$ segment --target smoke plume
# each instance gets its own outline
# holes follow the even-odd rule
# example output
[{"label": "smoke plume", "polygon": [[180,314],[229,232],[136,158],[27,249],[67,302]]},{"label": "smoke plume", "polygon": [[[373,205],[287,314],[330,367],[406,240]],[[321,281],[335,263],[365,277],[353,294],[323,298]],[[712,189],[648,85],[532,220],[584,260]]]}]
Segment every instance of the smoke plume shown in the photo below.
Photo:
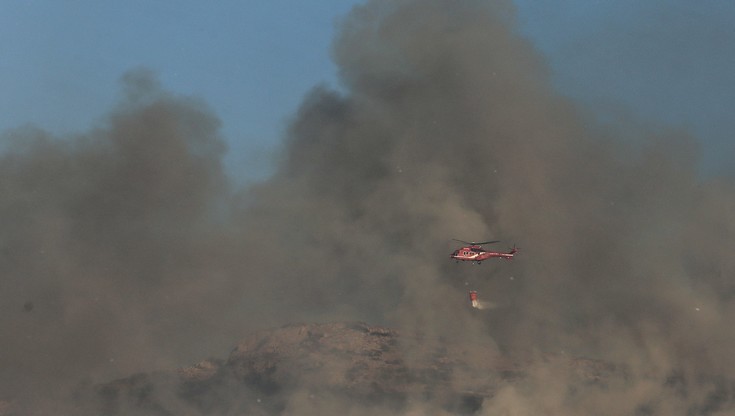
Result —
[{"label": "smoke plume", "polygon": [[[531,44],[516,33],[512,4],[503,1],[375,0],[356,8],[342,23],[333,50],[343,89],[314,88],[292,119],[275,175],[251,188],[234,190],[222,169],[224,142],[218,134],[219,121],[201,101],[164,92],[147,71],[133,71],[124,78],[124,98],[103,123],[78,137],[60,138],[29,127],[6,133],[0,168],[1,253],[0,390],[9,398],[24,400],[87,379],[91,383],[144,370],[176,367],[223,352],[251,330],[298,321],[362,320],[423,334],[432,343],[452,338],[494,346],[491,351],[478,351],[473,360],[500,353],[516,357],[553,353],[590,357],[615,363],[626,369],[625,380],[602,389],[571,384],[569,369],[550,362],[534,364],[524,385],[508,387],[484,402],[482,414],[658,414],[709,413],[731,406],[732,389],[723,388],[734,380],[735,259],[735,190],[730,180],[702,178],[698,173],[697,140],[679,131],[640,126],[639,119],[604,125],[553,89],[546,64]],[[450,263],[451,238],[479,241],[499,239],[522,250],[513,262],[488,261],[481,265]],[[467,287],[478,290],[482,300],[499,306],[482,312],[470,309],[465,298]],[[295,415],[304,397],[296,396],[290,408]],[[344,412],[346,403],[328,407]]]}]

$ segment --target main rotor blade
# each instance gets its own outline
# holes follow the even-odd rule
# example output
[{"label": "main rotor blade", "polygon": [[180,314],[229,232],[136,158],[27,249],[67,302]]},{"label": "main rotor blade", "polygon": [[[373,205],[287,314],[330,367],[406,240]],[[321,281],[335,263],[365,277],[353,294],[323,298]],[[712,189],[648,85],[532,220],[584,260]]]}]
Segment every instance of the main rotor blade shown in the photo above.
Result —
[{"label": "main rotor blade", "polygon": [[474,245],[479,245],[497,243],[501,241],[499,240],[490,241],[482,242],[468,242],[463,240],[455,239],[453,238],[452,240],[460,242],[465,244]]}]

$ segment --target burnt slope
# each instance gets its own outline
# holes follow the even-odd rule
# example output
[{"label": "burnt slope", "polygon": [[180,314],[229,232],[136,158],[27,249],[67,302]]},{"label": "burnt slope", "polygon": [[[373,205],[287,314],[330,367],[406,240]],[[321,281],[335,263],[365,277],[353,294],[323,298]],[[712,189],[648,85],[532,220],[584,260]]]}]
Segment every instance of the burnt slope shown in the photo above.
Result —
[{"label": "burnt slope", "polygon": [[[517,363],[495,353],[492,345],[463,345],[463,340],[434,340],[418,335],[402,334],[393,329],[351,322],[347,323],[299,324],[256,333],[237,345],[226,360],[208,359],[190,367],[167,373],[140,374],[93,387],[91,392],[78,395],[85,399],[79,405],[89,413],[111,415],[159,415],[182,414],[200,415],[255,414],[269,415],[294,414],[294,407],[302,410],[300,414],[342,412],[346,409],[398,413],[417,407],[435,409],[452,414],[474,414],[502,388],[525,383],[533,360]],[[612,376],[620,376],[622,371],[609,364],[589,359],[544,356],[539,360],[567,367],[578,383],[600,385]]]}]

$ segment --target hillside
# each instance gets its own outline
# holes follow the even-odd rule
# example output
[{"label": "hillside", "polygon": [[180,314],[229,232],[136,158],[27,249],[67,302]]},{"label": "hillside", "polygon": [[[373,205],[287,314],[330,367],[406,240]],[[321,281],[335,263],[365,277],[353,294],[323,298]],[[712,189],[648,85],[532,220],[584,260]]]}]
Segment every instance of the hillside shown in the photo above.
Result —
[{"label": "hillside", "polygon": [[[495,353],[491,345],[464,345],[460,342],[430,341],[419,335],[404,335],[395,330],[361,323],[327,323],[291,325],[254,334],[236,346],[226,360],[208,359],[192,366],[165,373],[140,374],[93,387],[78,396],[81,411],[93,414],[116,415],[224,415],[339,414],[346,412],[390,414],[431,409],[431,414],[474,414],[504,386],[521,384],[527,376],[526,371],[532,362],[517,363]],[[585,384],[598,384],[617,372],[614,366],[593,360],[546,356],[539,359],[567,367],[576,380]],[[483,355],[484,347],[487,354],[484,359],[469,358]]]}]

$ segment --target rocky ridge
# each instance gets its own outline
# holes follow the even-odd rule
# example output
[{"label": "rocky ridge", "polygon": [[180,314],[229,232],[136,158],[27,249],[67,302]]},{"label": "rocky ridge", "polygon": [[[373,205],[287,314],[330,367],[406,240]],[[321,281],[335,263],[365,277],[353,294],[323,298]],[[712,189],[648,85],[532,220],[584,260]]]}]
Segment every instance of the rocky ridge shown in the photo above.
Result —
[{"label": "rocky ridge", "polygon": [[[493,396],[502,386],[518,382],[526,377],[523,363],[515,363],[494,352],[491,346],[476,345],[466,346],[459,342],[430,342],[417,335],[404,335],[395,330],[357,322],[341,323],[298,324],[256,333],[236,346],[226,360],[207,359],[192,366],[165,373],[139,374],[94,387],[90,400],[83,408],[91,414],[120,415],[142,414],[149,415],[185,414],[190,415],[219,415],[240,414],[263,415],[298,414],[291,410],[296,399],[300,405],[322,410],[327,406],[341,408],[381,409],[385,412],[398,412],[420,403],[453,414],[474,414],[481,408],[483,401]],[[588,383],[599,383],[617,370],[614,366],[594,360],[561,358],[579,380]]]}]

